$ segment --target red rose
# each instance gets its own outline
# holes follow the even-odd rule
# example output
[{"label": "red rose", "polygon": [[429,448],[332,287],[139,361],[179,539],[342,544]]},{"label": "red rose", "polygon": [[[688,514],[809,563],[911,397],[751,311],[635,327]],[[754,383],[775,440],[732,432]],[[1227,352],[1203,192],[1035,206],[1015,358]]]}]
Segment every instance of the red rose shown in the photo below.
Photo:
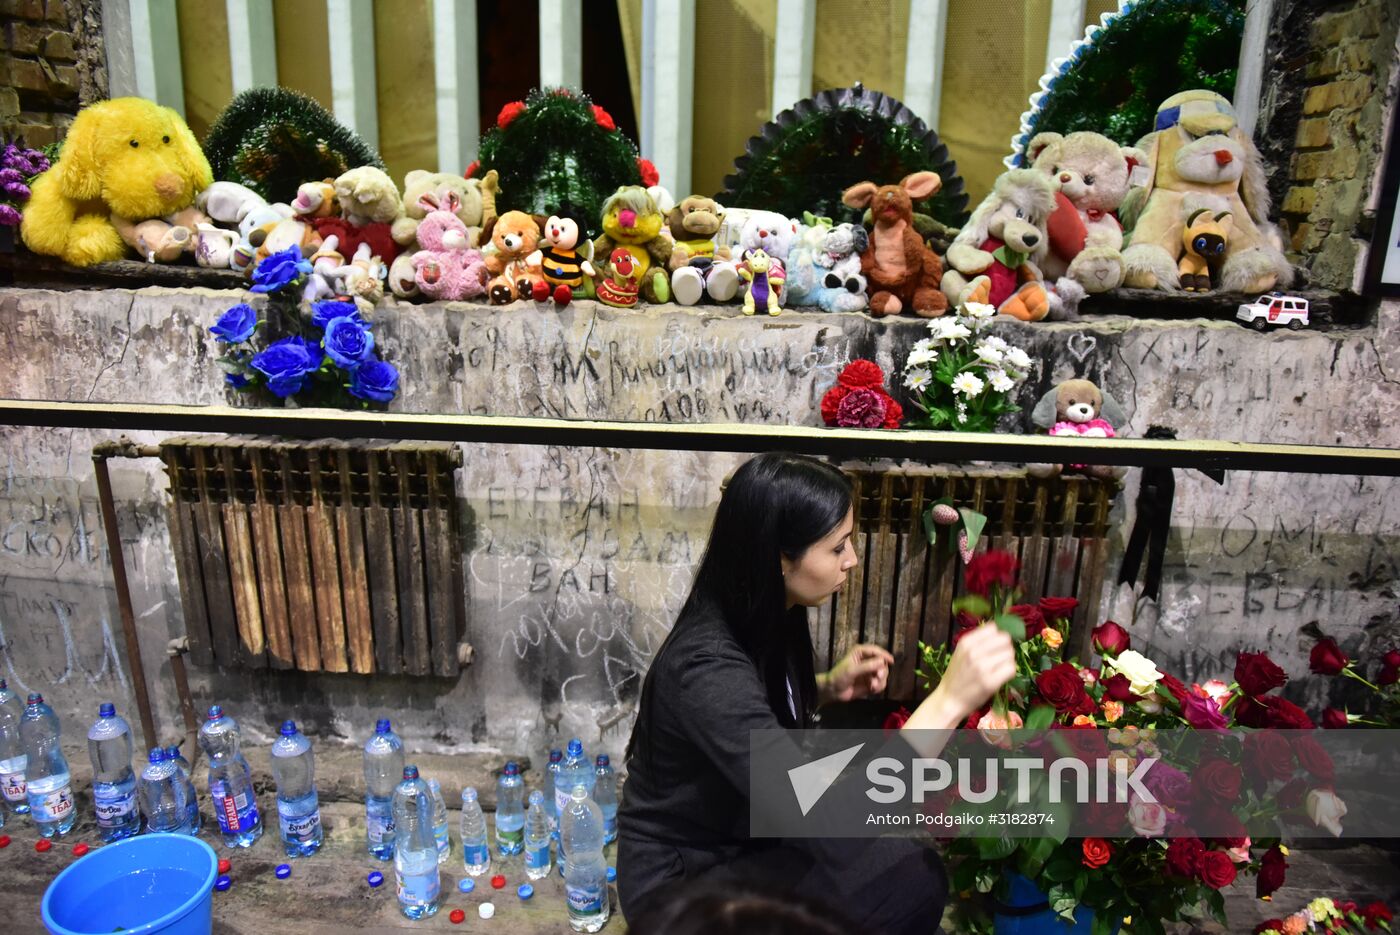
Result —
[{"label": "red rose", "polygon": [[967,565],[964,573],[966,590],[971,593],[986,596],[994,585],[1008,588],[1014,585],[1019,564],[1016,558],[1007,552],[996,550],[990,550],[975,556]]},{"label": "red rose", "polygon": [[1190,693],[1182,682],[1174,676],[1164,672],[1158,684],[1167,689],[1179,703]]},{"label": "red rose", "polygon": [[1200,880],[1213,889],[1219,890],[1233,882],[1236,876],[1236,869],[1234,863],[1226,853],[1216,850],[1210,850],[1203,853],[1198,862],[1198,873]]},{"label": "red rose", "polygon": [[837,383],[852,388],[880,388],[884,385],[885,376],[881,368],[873,362],[865,359],[857,359],[848,364],[838,376]]},{"label": "red rose", "polygon": [[514,101],[505,105],[501,110],[498,115],[496,123],[499,128],[504,129],[521,114],[526,110],[525,104],[521,101]]},{"label": "red rose", "polygon": [[1380,928],[1380,921],[1389,922],[1393,920],[1393,915],[1384,903],[1378,901],[1370,904],[1361,909],[1360,913],[1366,926],[1371,929]]},{"label": "red rose", "polygon": [[1192,773],[1192,786],[1197,798],[1205,798],[1227,804],[1235,802],[1238,798],[1242,776],[1238,767],[1224,760],[1208,760]]},{"label": "red rose", "polygon": [[1048,620],[1067,620],[1071,617],[1079,602],[1075,597],[1042,597],[1039,602],[1039,608]]},{"label": "red rose", "polygon": [[1332,638],[1324,638],[1313,647],[1310,654],[1310,668],[1313,673],[1332,676],[1340,673],[1349,664],[1349,659]]},{"label": "red rose", "polygon": [[1382,686],[1388,686],[1400,681],[1400,666],[1395,666],[1385,665],[1377,678],[1377,683]]},{"label": "red rose", "polygon": [[1039,673],[1036,677],[1036,686],[1044,700],[1053,706],[1060,715],[1068,717],[1078,714],[1092,715],[1095,710],[1094,702],[1088,695],[1075,667],[1071,664],[1061,662]]},{"label": "red rose", "polygon": [[1387,667],[1400,668],[1400,650],[1394,649],[1386,652],[1382,658],[1383,664]]},{"label": "red rose", "polygon": [[1234,672],[1234,679],[1246,695],[1260,696],[1275,688],[1281,687],[1287,680],[1286,674],[1264,653],[1255,653],[1239,652]]},{"label": "red rose", "polygon": [[1322,727],[1329,729],[1344,729],[1348,727],[1348,720],[1346,712],[1329,706],[1323,713],[1321,720]]},{"label": "red rose", "polygon": [[596,104],[592,106],[592,112],[597,125],[610,132],[616,130],[616,126],[613,119],[604,108]]},{"label": "red rose", "polygon": [[480,163],[477,159],[469,164],[469,165],[465,171],[464,176],[466,178],[473,178],[480,167]]},{"label": "red rose", "polygon": [[904,724],[909,720],[911,713],[907,708],[901,706],[899,709],[888,714],[884,721],[882,726],[884,731],[887,735],[891,732],[901,729]]},{"label": "red rose", "polygon": [[1094,649],[1102,655],[1117,655],[1129,650],[1131,646],[1130,637],[1126,630],[1116,623],[1110,620],[1095,628],[1091,634]]},{"label": "red rose", "polygon": [[1324,784],[1330,785],[1335,779],[1334,765],[1330,756],[1318,741],[1310,734],[1302,734],[1292,738],[1293,751],[1304,770]]},{"label": "red rose", "polygon": [[1307,784],[1301,777],[1289,781],[1279,789],[1276,799],[1280,809],[1285,811],[1295,809],[1302,805],[1307,788]]},{"label": "red rose", "polygon": [[1194,730],[1226,730],[1229,726],[1228,720],[1221,712],[1216,702],[1208,698],[1202,698],[1189,694],[1180,700],[1183,717]]},{"label": "red rose", "polygon": [[1037,636],[1045,629],[1046,623],[1039,608],[1030,604],[1018,604],[1010,607],[1009,612],[1021,618],[1025,625],[1025,638],[1029,640]]},{"label": "red rose", "polygon": [[1263,855],[1257,876],[1256,887],[1257,897],[1263,899],[1268,897],[1282,886],[1285,880],[1286,871],[1288,866],[1278,845],[1274,845]]},{"label": "red rose", "polygon": [[1094,869],[1104,866],[1111,857],[1112,851],[1108,842],[1101,838],[1090,837],[1083,840],[1082,845],[1083,858],[1082,863],[1087,867]]},{"label": "red rose", "polygon": [[1100,684],[1104,687],[1104,698],[1127,704],[1135,703],[1141,700],[1140,696],[1131,691],[1129,679],[1120,672],[1108,678],[1100,680]]},{"label": "red rose", "polygon": [[1292,748],[1282,736],[1270,730],[1257,730],[1246,734],[1243,743],[1243,764],[1250,775],[1266,782],[1270,780],[1288,780],[1294,773],[1294,759]]},{"label": "red rose", "polygon": [[1186,878],[1195,878],[1200,857],[1204,852],[1204,846],[1199,839],[1187,837],[1175,837],[1170,840],[1165,856],[1167,871],[1175,876]]},{"label": "red rose", "polygon": [[650,187],[659,184],[659,173],[655,166],[650,160],[643,158],[639,158],[637,162],[642,185],[646,187]]},{"label": "red rose", "polygon": [[1263,700],[1268,712],[1266,717],[1267,726],[1277,729],[1292,729],[1303,730],[1316,728],[1314,724],[1303,710],[1296,705],[1279,696],[1269,696]]}]

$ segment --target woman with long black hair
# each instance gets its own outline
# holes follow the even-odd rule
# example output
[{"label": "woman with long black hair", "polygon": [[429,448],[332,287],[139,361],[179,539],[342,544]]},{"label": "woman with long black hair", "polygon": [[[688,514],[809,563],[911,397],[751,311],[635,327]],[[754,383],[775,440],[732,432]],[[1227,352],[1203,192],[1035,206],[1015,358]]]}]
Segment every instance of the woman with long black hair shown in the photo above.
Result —
[{"label": "woman with long black hair", "polygon": [[[836,468],[811,458],[771,452],[751,458],[736,471],[723,492],[696,580],[677,620],[649,667],[627,755],[628,777],[619,814],[618,887],[624,915],[632,916],[687,882],[762,884],[825,904],[869,932],[899,935],[935,932],[947,894],[947,876],[935,851],[907,838],[751,840],[748,833],[750,730],[809,727],[820,703],[851,700],[883,691],[892,657],[878,646],[856,645],[830,672],[816,673],[807,612],[839,591],[855,562],[851,485]],[[1015,673],[1014,652],[1009,636],[987,625],[959,641],[943,681],[906,722],[905,731],[955,728]],[[936,756],[946,735],[904,733],[919,755]]]}]

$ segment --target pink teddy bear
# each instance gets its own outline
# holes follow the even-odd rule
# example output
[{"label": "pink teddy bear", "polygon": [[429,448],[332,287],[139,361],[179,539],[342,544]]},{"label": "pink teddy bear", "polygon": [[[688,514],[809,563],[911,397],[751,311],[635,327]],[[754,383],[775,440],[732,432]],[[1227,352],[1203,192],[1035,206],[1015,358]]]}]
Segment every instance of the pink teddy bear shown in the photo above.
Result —
[{"label": "pink teddy bear", "polygon": [[[470,247],[467,226],[455,215],[453,204],[447,204],[441,209],[427,213],[417,229],[418,242],[422,248],[412,258],[416,284],[421,294],[433,300],[462,300],[485,294],[489,274],[480,251]],[[449,196],[450,203],[456,196]]]}]

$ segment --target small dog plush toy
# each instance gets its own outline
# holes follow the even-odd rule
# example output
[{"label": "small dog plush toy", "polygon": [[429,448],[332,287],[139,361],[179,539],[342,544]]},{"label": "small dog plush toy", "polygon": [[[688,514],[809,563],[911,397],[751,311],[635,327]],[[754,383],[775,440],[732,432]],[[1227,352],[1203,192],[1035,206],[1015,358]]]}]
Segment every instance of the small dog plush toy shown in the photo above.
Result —
[{"label": "small dog plush toy", "polygon": [[1199,208],[1190,214],[1182,234],[1183,254],[1179,262],[1180,283],[1183,290],[1190,292],[1207,292],[1212,290],[1219,281],[1221,268],[1227,248],[1232,216],[1228,211],[1222,211],[1213,215],[1209,209]]},{"label": "small dog plush toy", "polygon": [[[1122,408],[1113,397],[1101,391],[1093,382],[1083,379],[1072,379],[1063,382],[1042,397],[1032,412],[1032,422],[1053,436],[1074,436],[1096,438],[1116,438],[1115,424],[1122,425],[1127,421]],[[1111,466],[1074,464],[1065,466],[1067,470],[1082,472],[1095,477],[1106,478],[1119,476],[1122,470]],[[1062,471],[1061,465],[1028,465],[1028,469],[1034,476],[1054,476]]]}]

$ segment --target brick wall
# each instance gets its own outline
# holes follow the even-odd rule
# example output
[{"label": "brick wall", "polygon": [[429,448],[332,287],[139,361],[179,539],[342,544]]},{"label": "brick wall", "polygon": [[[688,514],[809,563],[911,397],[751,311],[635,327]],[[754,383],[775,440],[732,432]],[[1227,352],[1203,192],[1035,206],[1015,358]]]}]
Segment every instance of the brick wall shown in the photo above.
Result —
[{"label": "brick wall", "polygon": [[1272,161],[1284,179],[1275,178],[1275,187],[1284,189],[1279,209],[1291,254],[1318,286],[1341,290],[1354,288],[1358,259],[1364,253],[1374,220],[1363,212],[1369,188],[1383,150],[1387,111],[1385,92],[1393,65],[1398,14],[1393,0],[1358,0],[1348,3],[1301,3],[1293,12],[1306,13],[1305,45],[1275,73],[1291,102],[1286,119],[1263,124],[1261,134],[1271,135],[1277,157]]},{"label": "brick wall", "polygon": [[96,0],[0,0],[0,134],[8,139],[22,136],[30,146],[42,146],[60,139],[82,102],[106,97],[106,80],[101,43],[100,1]]}]

